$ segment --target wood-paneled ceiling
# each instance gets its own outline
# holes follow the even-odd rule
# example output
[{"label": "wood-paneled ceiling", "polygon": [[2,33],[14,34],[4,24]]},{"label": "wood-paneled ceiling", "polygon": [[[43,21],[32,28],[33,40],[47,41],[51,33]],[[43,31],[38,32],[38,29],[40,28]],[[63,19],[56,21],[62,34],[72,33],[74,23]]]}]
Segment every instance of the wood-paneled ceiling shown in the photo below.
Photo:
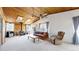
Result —
[{"label": "wood-paneled ceiling", "polygon": [[[55,13],[65,12],[65,11],[74,10],[74,9],[79,9],[79,7],[3,7],[3,11],[5,15],[8,20],[8,18],[13,18],[13,19],[11,19],[11,21],[16,22],[16,20],[18,16],[22,16],[23,17],[23,20],[24,22],[29,19],[32,18],[32,16],[33,16],[32,22],[36,21],[37,19],[39,19],[40,16],[40,14],[46,14],[49,15],[49,14],[55,14]],[[34,15],[34,16],[33,15]],[[7,21],[7,20],[6,20]]]}]

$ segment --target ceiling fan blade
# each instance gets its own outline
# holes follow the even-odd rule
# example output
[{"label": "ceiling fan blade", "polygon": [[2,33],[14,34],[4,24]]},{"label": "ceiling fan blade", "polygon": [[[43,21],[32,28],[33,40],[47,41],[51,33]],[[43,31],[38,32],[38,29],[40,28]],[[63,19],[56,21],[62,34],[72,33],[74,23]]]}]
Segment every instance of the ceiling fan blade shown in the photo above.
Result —
[{"label": "ceiling fan blade", "polygon": [[47,16],[48,14],[46,12],[45,14],[41,14],[40,17],[42,18]]}]

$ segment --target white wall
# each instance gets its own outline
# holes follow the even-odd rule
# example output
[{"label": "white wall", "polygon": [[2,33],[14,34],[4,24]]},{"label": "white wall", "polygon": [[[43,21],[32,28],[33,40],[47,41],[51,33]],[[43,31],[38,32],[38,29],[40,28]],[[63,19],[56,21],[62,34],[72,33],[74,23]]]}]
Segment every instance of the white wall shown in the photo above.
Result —
[{"label": "white wall", "polygon": [[77,16],[79,16],[79,9],[76,10],[68,11],[55,14],[47,15],[49,16],[45,17],[38,21],[32,24],[32,26],[36,26],[35,25],[40,23],[49,21],[49,27],[48,31],[50,36],[52,35],[56,35],[58,32],[59,31],[64,31],[65,33],[64,41],[71,42],[72,42],[73,35],[74,33],[74,29],[72,17]]}]

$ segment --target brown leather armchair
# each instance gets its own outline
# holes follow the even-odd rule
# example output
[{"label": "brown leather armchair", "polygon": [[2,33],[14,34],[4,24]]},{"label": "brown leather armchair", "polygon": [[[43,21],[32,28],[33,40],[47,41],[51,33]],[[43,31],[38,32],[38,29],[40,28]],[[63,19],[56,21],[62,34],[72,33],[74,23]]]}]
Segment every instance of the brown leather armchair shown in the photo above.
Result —
[{"label": "brown leather armchair", "polygon": [[53,41],[51,39],[51,42],[57,45],[61,44],[64,36],[65,32],[59,31],[57,36],[55,37]]}]

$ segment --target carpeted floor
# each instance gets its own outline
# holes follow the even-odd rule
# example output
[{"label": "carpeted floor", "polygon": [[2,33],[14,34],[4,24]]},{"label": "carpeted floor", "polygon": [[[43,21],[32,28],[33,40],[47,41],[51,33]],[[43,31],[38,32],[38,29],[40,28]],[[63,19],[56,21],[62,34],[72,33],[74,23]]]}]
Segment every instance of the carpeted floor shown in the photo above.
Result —
[{"label": "carpeted floor", "polygon": [[46,41],[39,40],[41,41],[38,42],[37,40],[35,44],[33,41],[33,39],[28,39],[27,35],[23,35],[25,36],[19,36],[8,38],[6,38],[7,41],[2,45],[0,47],[0,51],[75,51],[79,50],[79,45],[74,45],[70,43],[65,43],[67,42],[60,44],[62,45],[54,45]]}]

